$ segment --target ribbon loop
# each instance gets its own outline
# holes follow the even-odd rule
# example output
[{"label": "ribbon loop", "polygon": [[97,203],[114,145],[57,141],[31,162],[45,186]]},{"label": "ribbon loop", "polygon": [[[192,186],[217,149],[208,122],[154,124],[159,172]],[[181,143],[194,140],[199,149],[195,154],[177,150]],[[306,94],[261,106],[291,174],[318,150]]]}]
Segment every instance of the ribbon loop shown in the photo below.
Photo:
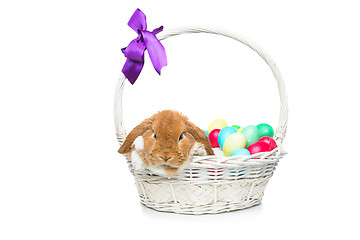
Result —
[{"label": "ribbon loop", "polygon": [[144,62],[144,52],[146,48],[145,43],[142,42],[137,39],[134,39],[127,47],[122,49],[122,53],[123,52],[125,57],[134,61],[139,62]]},{"label": "ribbon loop", "polygon": [[122,71],[131,84],[134,84],[140,73],[143,67],[144,63],[144,53],[147,48],[152,63],[156,71],[160,75],[162,67],[167,66],[167,59],[165,49],[155,35],[163,30],[163,26],[155,29],[151,32],[146,30],[147,26],[145,14],[139,9],[137,9],[129,20],[128,24],[134,31],[138,33],[138,37],[130,42],[130,43],[127,47],[122,49],[122,51],[127,59],[123,68]]},{"label": "ribbon loop", "polygon": [[134,13],[130,19],[128,23],[128,27],[129,25],[136,33],[138,30],[139,29],[143,31],[147,29],[146,15],[139,9],[137,9]]}]

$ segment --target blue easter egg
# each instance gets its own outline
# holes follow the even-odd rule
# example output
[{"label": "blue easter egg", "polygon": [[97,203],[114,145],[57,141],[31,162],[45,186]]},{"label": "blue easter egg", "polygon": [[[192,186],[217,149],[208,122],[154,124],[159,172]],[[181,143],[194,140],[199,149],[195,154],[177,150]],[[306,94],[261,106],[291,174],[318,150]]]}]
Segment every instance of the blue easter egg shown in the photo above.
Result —
[{"label": "blue easter egg", "polygon": [[209,137],[209,132],[205,130],[202,130],[206,133],[207,137]]},{"label": "blue easter egg", "polygon": [[231,156],[235,156],[246,155],[250,155],[250,153],[247,149],[243,148],[241,149],[240,149],[231,154]]},{"label": "blue easter egg", "polygon": [[228,137],[232,134],[237,132],[237,130],[235,128],[227,126],[227,127],[222,128],[219,134],[218,138],[218,142],[221,149],[223,149],[223,145],[225,141],[227,138]]}]

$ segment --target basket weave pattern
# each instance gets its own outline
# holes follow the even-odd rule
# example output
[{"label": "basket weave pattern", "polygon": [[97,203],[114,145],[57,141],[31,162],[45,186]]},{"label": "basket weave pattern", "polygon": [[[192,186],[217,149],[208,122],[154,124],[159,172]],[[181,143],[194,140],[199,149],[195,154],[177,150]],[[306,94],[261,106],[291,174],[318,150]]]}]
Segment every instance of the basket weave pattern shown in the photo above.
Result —
[{"label": "basket weave pattern", "polygon": [[[194,156],[188,166],[176,175],[168,178],[156,175],[147,170],[140,172],[136,171],[133,167],[131,159],[127,159],[130,171],[134,176],[141,203],[151,208],[161,211],[189,214],[217,213],[241,209],[260,204],[267,184],[272,175],[279,161],[284,155],[282,143],[286,133],[288,112],[286,90],[281,74],[271,57],[259,46],[245,37],[218,30],[206,28],[180,28],[166,31],[158,35],[160,41],[170,37],[187,33],[207,33],[221,35],[239,41],[252,49],[262,57],[271,69],[277,82],[280,98],[280,111],[279,124],[276,130],[275,137],[278,147],[270,152],[259,153],[249,156],[224,157],[220,156]],[[126,78],[122,76],[119,81],[116,91],[115,102],[115,122],[117,137],[120,145],[125,141],[126,133],[122,119],[122,95]]]}]

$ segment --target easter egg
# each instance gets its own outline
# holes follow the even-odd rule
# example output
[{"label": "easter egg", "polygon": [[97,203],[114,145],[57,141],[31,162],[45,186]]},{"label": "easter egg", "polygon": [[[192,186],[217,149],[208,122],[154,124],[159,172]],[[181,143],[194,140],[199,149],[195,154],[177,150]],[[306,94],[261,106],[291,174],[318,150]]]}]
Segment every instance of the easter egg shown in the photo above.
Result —
[{"label": "easter egg", "polygon": [[265,123],[260,123],[262,124],[258,124],[256,127],[259,129],[260,137],[269,136],[269,137],[273,137],[274,134],[274,130],[273,129],[270,125]]},{"label": "easter egg", "polygon": [[205,130],[202,130],[206,133],[207,137],[209,137],[209,132]]},{"label": "easter egg", "polygon": [[246,145],[246,149],[247,148],[252,144],[258,141],[259,141],[260,135],[259,131],[257,127],[253,125],[250,125],[246,127],[240,132],[245,135],[247,141]]},{"label": "easter egg", "polygon": [[240,132],[245,128],[241,127],[236,131],[238,132]]},{"label": "easter egg", "polygon": [[270,148],[270,150],[272,150],[276,148],[277,146],[277,145],[274,139],[270,137],[266,136],[265,137],[261,137],[259,141],[264,142],[268,144],[269,144]]},{"label": "easter egg", "polygon": [[228,137],[234,133],[236,133],[237,132],[235,128],[231,127],[224,127],[220,132],[218,138],[218,142],[221,149],[223,148],[223,145],[225,141],[227,138]]},{"label": "easter egg", "polygon": [[212,149],[213,148],[218,148],[220,147],[218,143],[218,136],[221,130],[219,129],[213,129],[209,134],[209,140],[211,144]]},{"label": "easter egg", "polygon": [[253,154],[261,152],[266,152],[270,151],[270,147],[268,143],[264,142],[259,142],[261,141],[257,142],[256,142],[252,144],[247,148],[251,155],[252,154]]},{"label": "easter egg", "polygon": [[227,126],[227,122],[226,124],[225,120],[221,119],[217,119],[213,121],[212,121],[209,126],[207,130],[209,133],[214,129],[221,129]]},{"label": "easter egg", "polygon": [[244,134],[236,132],[235,132],[226,139],[223,146],[224,155],[228,157],[229,156],[235,152],[235,151],[245,147],[246,145],[246,139],[244,135]]},{"label": "easter egg", "polygon": [[237,130],[240,129],[240,126],[236,125],[233,125],[231,126]]},{"label": "easter egg", "polygon": [[242,148],[238,150],[237,150],[230,155],[233,156],[237,156],[246,155],[250,155],[250,153],[247,149],[243,148]]}]

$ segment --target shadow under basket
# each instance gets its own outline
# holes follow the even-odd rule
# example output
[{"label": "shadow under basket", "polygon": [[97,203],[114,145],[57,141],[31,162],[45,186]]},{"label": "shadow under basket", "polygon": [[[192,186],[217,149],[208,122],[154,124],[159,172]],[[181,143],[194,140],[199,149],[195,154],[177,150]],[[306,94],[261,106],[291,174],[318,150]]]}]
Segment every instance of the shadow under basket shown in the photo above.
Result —
[{"label": "shadow under basket", "polygon": [[[285,154],[282,143],[286,133],[288,114],[287,98],[284,83],[280,72],[271,57],[259,46],[245,37],[218,30],[206,28],[179,28],[166,31],[159,34],[159,40],[163,40],[169,37],[189,33],[207,33],[221,35],[240,42],[254,50],[269,65],[277,82],[280,98],[280,112],[279,123],[274,138],[279,146],[270,152],[259,153],[248,156],[235,156],[231,157],[217,156],[194,156],[186,169],[181,170],[177,175],[166,177],[156,175],[147,170],[139,172],[134,169],[131,159],[127,159],[130,171],[134,176],[141,203],[150,208],[160,211],[187,214],[199,214],[227,212],[246,208],[260,204],[266,187],[279,161]],[[122,119],[122,95],[126,79],[123,75],[119,81],[116,91],[115,102],[115,124],[117,137],[120,145],[125,141],[126,133]]]}]

